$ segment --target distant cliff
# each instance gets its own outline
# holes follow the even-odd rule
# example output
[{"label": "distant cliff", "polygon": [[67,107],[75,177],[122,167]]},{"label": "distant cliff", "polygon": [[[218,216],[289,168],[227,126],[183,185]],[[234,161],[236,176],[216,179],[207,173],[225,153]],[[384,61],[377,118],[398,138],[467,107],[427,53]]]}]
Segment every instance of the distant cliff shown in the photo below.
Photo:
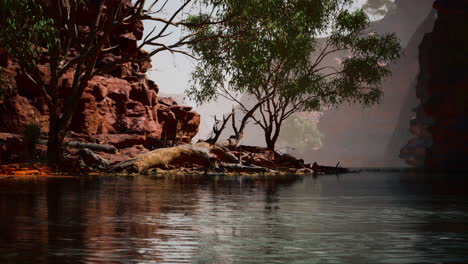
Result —
[{"label": "distant cliff", "polygon": [[460,0],[435,1],[434,7],[437,11],[438,17],[431,33],[425,35],[419,49],[420,71],[416,88],[417,96],[420,102],[416,109],[416,117],[410,121],[411,131],[414,136],[401,151],[400,157],[406,160],[408,164],[434,169],[441,169],[466,170],[468,162],[468,1]]},{"label": "distant cliff", "polygon": [[411,138],[408,121],[414,114],[411,109],[418,103],[414,89],[419,69],[418,60],[418,46],[426,33],[431,31],[435,20],[434,14],[431,10],[432,0],[397,0],[394,7],[382,20],[372,23],[372,29],[380,33],[387,32],[395,32],[398,36],[404,49],[403,56],[394,64],[389,66],[393,75],[381,84],[384,95],[380,104],[366,108],[358,104],[346,104],[325,111],[321,117],[318,126],[324,137],[322,148],[316,151],[311,151],[305,159],[312,159],[321,162],[331,163],[340,161],[347,166],[403,166],[404,162],[398,158],[400,149]]}]

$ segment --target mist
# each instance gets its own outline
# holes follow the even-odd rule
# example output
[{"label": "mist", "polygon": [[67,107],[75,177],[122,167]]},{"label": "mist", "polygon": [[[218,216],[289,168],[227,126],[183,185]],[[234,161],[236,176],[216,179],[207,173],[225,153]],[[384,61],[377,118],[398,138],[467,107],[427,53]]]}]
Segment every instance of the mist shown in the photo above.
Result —
[{"label": "mist", "polygon": [[[383,97],[380,103],[366,108],[359,104],[348,103],[320,112],[306,113],[293,117],[297,119],[294,128],[289,127],[295,122],[288,122],[282,131],[278,145],[278,150],[283,153],[288,153],[303,159],[307,162],[317,162],[321,164],[335,164],[339,161],[343,166],[358,167],[402,167],[407,166],[403,160],[398,157],[400,150],[411,137],[409,130],[409,121],[415,114],[413,109],[417,104],[415,86],[419,70],[418,53],[418,47],[424,35],[432,30],[436,16],[430,0],[396,1],[383,0],[361,3],[364,9],[374,21],[371,25],[371,31],[379,33],[396,33],[404,50],[403,56],[389,68],[393,74],[382,83]],[[235,105],[223,98],[219,98],[217,102],[205,104],[195,109],[202,115],[202,120],[196,140],[208,138],[212,130],[214,114],[220,116],[224,113],[230,112]],[[242,144],[265,146],[262,129],[251,123],[247,128]],[[228,137],[233,134],[229,128],[223,133],[223,137]],[[329,58],[328,64],[338,63],[334,58]],[[250,99],[245,96],[241,100],[248,104]]]}]

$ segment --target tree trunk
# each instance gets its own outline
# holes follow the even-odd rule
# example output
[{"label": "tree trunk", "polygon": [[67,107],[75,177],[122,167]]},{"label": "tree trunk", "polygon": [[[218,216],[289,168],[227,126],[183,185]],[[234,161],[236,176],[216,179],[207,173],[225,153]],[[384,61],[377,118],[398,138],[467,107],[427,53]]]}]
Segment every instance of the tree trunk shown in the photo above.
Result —
[{"label": "tree trunk", "polygon": [[264,129],[265,141],[268,149],[272,150],[273,152],[275,149],[275,147],[276,141],[272,135],[272,128],[270,127],[266,127],[268,128]]},{"label": "tree trunk", "polygon": [[267,137],[266,141],[267,147],[268,149],[273,151],[275,150],[275,146],[276,142],[271,139],[268,139]]},{"label": "tree trunk", "polygon": [[275,129],[274,133],[272,137],[271,136],[268,142],[270,142],[268,146],[268,148],[272,150],[273,151],[275,151],[275,146],[277,141],[279,137],[281,127],[281,123],[277,123],[276,126],[276,131]]},{"label": "tree trunk", "polygon": [[273,155],[275,160],[280,156],[275,150],[276,143],[278,138],[278,135],[277,137],[275,132],[275,136],[271,137],[271,133],[270,136],[265,137],[267,148],[273,152]]},{"label": "tree trunk", "polygon": [[49,117],[50,118],[49,123],[49,129],[47,147],[47,153],[48,165],[54,168],[58,166],[63,159],[63,147],[62,149],[63,141],[63,137],[60,136],[59,121],[60,119],[51,109]]}]

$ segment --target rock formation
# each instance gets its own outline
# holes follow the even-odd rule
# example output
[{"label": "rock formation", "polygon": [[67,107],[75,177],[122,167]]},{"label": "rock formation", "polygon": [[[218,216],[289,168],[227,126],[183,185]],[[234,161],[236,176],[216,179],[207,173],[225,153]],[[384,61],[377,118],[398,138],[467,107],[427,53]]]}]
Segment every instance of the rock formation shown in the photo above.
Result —
[{"label": "rock formation", "polygon": [[408,120],[413,116],[412,109],[417,101],[414,89],[418,71],[418,46],[425,33],[429,32],[434,22],[434,15],[431,11],[432,0],[419,0],[415,1],[397,0],[395,4],[396,8],[390,10],[383,19],[372,24],[372,28],[377,32],[395,32],[398,36],[404,49],[403,56],[394,64],[389,66],[393,76],[381,84],[384,95],[380,104],[366,108],[358,104],[346,104],[325,111],[321,117],[318,125],[321,132],[324,136],[323,145],[321,149],[309,152],[307,159],[311,159],[320,163],[335,163],[339,161],[348,166],[400,166],[405,164],[398,157],[400,149],[411,136],[408,130]]},{"label": "rock formation", "polygon": [[407,163],[432,169],[455,170],[465,170],[468,163],[468,2],[461,0],[456,1],[436,1],[433,6],[439,14],[432,32],[425,35],[419,50],[420,71],[416,91],[420,104],[415,110],[417,116],[410,121],[411,131],[414,136],[401,151],[400,157],[405,159]]},{"label": "rock formation", "polygon": [[[136,63],[128,63],[109,73],[97,76],[90,80],[88,86],[80,100],[79,108],[74,116],[70,129],[74,137],[78,137],[86,141],[112,144],[119,148],[128,148],[138,144],[150,149],[155,148],[164,141],[190,142],[197,132],[201,117],[189,107],[177,105],[172,98],[158,97],[158,86],[151,80],[147,79],[146,73],[151,67],[150,60]],[[22,75],[17,63],[0,49],[0,65],[5,69],[12,89],[0,97],[0,132],[21,133],[28,124],[38,124],[44,131],[48,131],[48,109],[36,86],[27,77]],[[137,47],[137,41],[143,38],[143,23],[137,20],[120,29],[111,38],[109,45],[114,48],[102,54],[98,63],[105,64],[113,61],[125,55],[136,53],[135,58],[140,58],[145,55],[144,51],[135,52]],[[80,33],[89,30],[89,20],[93,18],[96,10],[90,7],[83,10],[78,16],[81,26],[77,29]],[[70,89],[73,79],[70,73],[61,80],[60,94],[65,97]],[[48,71],[48,58],[44,57],[37,66],[41,72],[43,80],[47,83],[50,78]],[[123,13],[127,12],[131,7],[131,0],[124,0]],[[68,56],[73,57],[73,49]]]}]

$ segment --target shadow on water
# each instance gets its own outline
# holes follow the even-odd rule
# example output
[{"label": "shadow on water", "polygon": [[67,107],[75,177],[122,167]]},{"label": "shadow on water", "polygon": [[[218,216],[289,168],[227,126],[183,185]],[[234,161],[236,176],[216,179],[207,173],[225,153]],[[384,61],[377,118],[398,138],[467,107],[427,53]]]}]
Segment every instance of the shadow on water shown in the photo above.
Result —
[{"label": "shadow on water", "polygon": [[346,263],[464,263],[468,258],[468,210],[467,181],[456,178],[448,180],[447,176],[400,172],[365,172],[360,174],[333,175],[316,177],[283,176],[279,177],[215,176],[178,176],[158,178],[146,176],[129,177],[52,178],[27,180],[0,179],[0,263],[7,263]]}]

